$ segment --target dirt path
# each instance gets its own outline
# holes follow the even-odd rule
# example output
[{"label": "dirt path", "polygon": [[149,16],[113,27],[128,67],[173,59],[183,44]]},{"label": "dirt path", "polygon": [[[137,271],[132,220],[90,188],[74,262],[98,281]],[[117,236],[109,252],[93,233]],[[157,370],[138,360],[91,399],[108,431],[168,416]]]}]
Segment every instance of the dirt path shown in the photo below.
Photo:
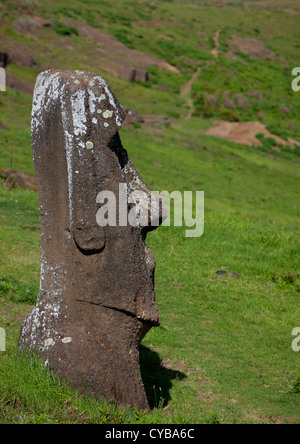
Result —
[{"label": "dirt path", "polygon": [[[281,144],[285,146],[288,145],[293,149],[295,145],[300,146],[299,142],[290,138],[286,141],[268,131],[264,125],[259,122],[237,122],[217,121],[214,126],[203,133],[205,135],[218,137],[229,140],[233,142],[244,144],[251,146],[260,146],[263,144],[256,137],[257,134],[262,133],[266,137],[270,137],[274,139],[275,143]],[[186,106],[189,108],[188,114],[183,117],[183,119],[191,119],[194,108],[194,104],[191,94],[192,87],[202,69],[203,68],[198,67],[197,71],[195,71],[190,80],[181,87],[181,97],[185,99]],[[210,51],[216,60],[219,54],[219,47],[220,45],[219,40],[221,29],[218,29],[215,34],[214,37],[215,48]],[[252,45],[248,46],[253,49],[253,45],[256,41],[253,40],[249,41]],[[207,61],[204,67],[206,67],[215,61]],[[240,39],[239,43],[246,41],[247,44],[249,40],[244,39]],[[281,149],[275,146],[273,146],[275,152]],[[257,53],[257,49],[258,45],[255,46]]]},{"label": "dirt path", "polygon": [[183,85],[180,92],[181,97],[185,99],[186,106],[189,108],[188,114],[183,117],[185,119],[190,119],[192,116],[193,111],[194,107],[194,103],[192,98],[191,95],[192,87],[195,82],[197,78],[199,73],[200,73],[202,68],[199,67],[194,73],[188,82]]},{"label": "dirt path", "polygon": [[183,119],[187,119],[191,118],[193,110],[193,100],[191,96],[191,93],[192,87],[197,78],[198,74],[200,73],[202,68],[198,67],[197,71],[195,71],[190,80],[182,86],[181,91],[181,96],[185,99],[186,105],[189,109],[189,110],[188,114]]},{"label": "dirt path", "polygon": [[181,95],[183,96],[187,96],[190,94],[191,90],[192,87],[196,79],[202,68],[198,67],[197,71],[195,71],[193,75],[189,81],[185,84],[182,86],[181,91]]},{"label": "dirt path", "polygon": [[[202,68],[198,67],[198,68],[194,73],[189,81],[182,86],[181,91],[181,97],[185,98],[186,105],[189,109],[189,110],[188,114],[183,119],[187,119],[191,118],[193,111],[194,106],[192,96],[191,98],[191,93],[192,87],[202,69]],[[222,29],[218,29],[215,34],[214,36],[215,48],[211,50],[211,54],[216,58],[218,57],[219,51],[219,38],[221,30]],[[206,61],[205,67],[209,65],[212,61],[208,61],[207,63]]]},{"label": "dirt path", "polygon": [[213,39],[215,44],[215,48],[211,50],[211,54],[216,58],[218,57],[219,53],[219,48],[220,44],[219,43],[219,38],[221,30],[222,29],[218,29],[215,34],[215,35]]}]

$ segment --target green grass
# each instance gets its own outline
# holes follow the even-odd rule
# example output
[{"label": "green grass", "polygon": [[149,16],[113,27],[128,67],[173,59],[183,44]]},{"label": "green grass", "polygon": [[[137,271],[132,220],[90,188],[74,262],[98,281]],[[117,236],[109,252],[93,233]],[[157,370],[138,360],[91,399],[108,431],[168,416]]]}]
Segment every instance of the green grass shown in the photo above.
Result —
[{"label": "green grass", "polygon": [[[224,120],[243,121],[262,121],[270,131],[285,139],[289,137],[299,137],[299,130],[295,122],[300,112],[300,97],[292,91],[291,84],[292,63],[289,68],[281,66],[276,63],[251,59],[245,55],[241,61],[231,60],[226,57],[222,56],[218,63],[213,64],[204,69],[198,79],[193,86],[193,95],[195,106],[195,115],[202,115],[206,117],[218,117]],[[213,77],[215,82],[210,82]]]},{"label": "green grass", "polygon": [[[202,423],[207,414],[215,412],[222,422],[271,422],[277,419],[296,423],[299,419],[295,409],[299,399],[290,389],[298,374],[297,356],[291,349],[291,331],[298,324],[299,280],[297,276],[300,264],[296,254],[299,248],[299,209],[296,203],[299,196],[299,167],[293,163],[283,163],[265,157],[257,151],[220,141],[216,144],[198,133],[195,118],[178,130],[167,130],[161,135],[151,136],[140,131],[122,130],[122,139],[139,171],[153,189],[202,189],[207,190],[205,209],[205,234],[199,239],[185,239],[183,228],[162,227],[149,236],[148,243],[155,253],[157,261],[156,285],[158,303],[162,318],[162,326],[151,331],[143,342],[142,360],[146,359],[143,375],[150,401],[157,406],[162,402],[167,409],[157,413],[166,421],[179,417]],[[39,268],[39,231],[21,230],[20,225],[38,226],[37,199],[33,192],[1,189],[2,238],[6,239],[1,256],[2,284],[15,285],[7,278],[9,271],[20,282],[24,289],[38,286]],[[49,399],[46,407],[53,412],[46,417],[53,422],[67,420],[60,409],[58,414]],[[181,143],[193,124],[198,146],[194,147]],[[19,292],[8,295],[7,291],[1,298],[7,304],[17,300]],[[238,277],[228,275],[216,276],[217,269],[240,273]],[[13,335],[11,347],[14,351],[17,332],[7,327],[8,336]],[[28,390],[25,385],[17,398],[23,400]],[[124,415],[122,420],[132,422],[133,417]],[[38,422],[39,413],[32,413]],[[3,358],[1,366],[8,369]],[[296,279],[286,278],[291,273]],[[64,400],[73,396],[66,393]],[[95,421],[92,413],[88,420]],[[162,166],[156,167],[154,159]],[[242,171],[247,171],[247,181]],[[241,172],[233,175],[232,170]]]},{"label": "green grass", "polygon": [[[30,5],[34,14],[60,22],[66,17],[85,22],[113,35],[128,46],[153,54],[173,64],[180,70],[179,75],[149,66],[150,81],[145,84],[134,84],[108,75],[97,66],[94,43],[73,34],[66,35],[54,29],[42,29],[39,39],[19,34],[10,24],[19,15],[12,0],[6,0],[1,31],[17,44],[24,45],[34,54],[39,66],[32,69],[10,64],[10,73],[32,85],[40,68],[51,56],[56,65],[72,69],[85,69],[98,72],[104,76],[121,102],[139,113],[170,116],[173,123],[169,128],[139,125],[121,130],[121,137],[132,161],[150,188],[159,191],[205,190],[205,231],[201,238],[185,238],[185,227],[161,227],[147,236],[147,243],[154,252],[157,260],[156,291],[162,325],[147,334],[141,346],[141,369],[152,413],[118,409],[115,404],[83,397],[47,371],[37,358],[21,356],[16,349],[21,322],[32,309],[39,287],[40,261],[40,238],[37,193],[4,187],[0,179],[0,327],[6,329],[8,351],[0,353],[0,423],[299,423],[299,355],[292,350],[292,330],[299,326],[300,266],[299,149],[292,151],[281,147],[281,153],[272,152],[273,140],[261,137],[262,147],[254,148],[203,135],[203,131],[212,125],[215,118],[258,120],[260,112],[269,130],[283,138],[292,137],[300,140],[297,123],[300,95],[291,91],[291,67],[297,66],[296,53],[300,43],[297,16],[266,8],[271,2],[233,2],[213,9],[208,2],[147,1],[133,2],[101,2],[101,11],[94,1],[62,0]],[[10,89],[0,97],[0,120],[10,129],[0,132],[0,169],[13,168],[34,174],[31,151],[30,122],[31,96]],[[260,40],[276,54],[276,60],[254,60],[235,52],[236,60],[226,57],[232,34]],[[190,93],[194,103],[194,117],[183,119],[190,107],[179,91],[199,66],[203,66]],[[210,54],[215,32],[221,28],[219,58],[215,61]],[[235,102],[235,108],[223,106],[226,98]],[[298,7],[292,0],[281,7]],[[196,36],[201,31],[207,38]],[[157,89],[166,85],[168,90]]]},{"label": "green grass", "polygon": [[[46,368],[44,363],[35,356],[24,356],[20,354],[10,355],[5,364],[0,367],[1,382],[0,393],[1,410],[0,423],[35,424],[54,424],[58,423],[71,424],[78,423],[125,424],[129,423],[134,424],[160,424],[165,422],[162,410],[158,409],[151,414],[133,409],[126,410],[117,407],[114,403],[110,403],[93,399],[91,396],[83,397],[65,383],[61,382],[55,375]],[[8,376],[10,372],[14,374],[14,382]],[[184,418],[178,417],[176,421],[181,422]]]}]

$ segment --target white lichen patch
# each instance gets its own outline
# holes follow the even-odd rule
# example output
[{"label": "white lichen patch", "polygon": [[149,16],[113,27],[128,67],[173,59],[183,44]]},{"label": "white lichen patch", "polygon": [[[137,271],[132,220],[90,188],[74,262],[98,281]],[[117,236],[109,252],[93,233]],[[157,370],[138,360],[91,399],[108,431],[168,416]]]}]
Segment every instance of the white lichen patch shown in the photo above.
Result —
[{"label": "white lichen patch", "polygon": [[77,136],[81,136],[85,134],[86,134],[87,128],[85,122],[86,124],[85,103],[85,91],[80,89],[78,89],[74,95],[73,94],[71,98],[72,108],[72,114],[73,120],[74,134]]},{"label": "white lichen patch", "polygon": [[109,127],[109,124],[107,122],[104,122],[104,127],[107,127],[105,128]]},{"label": "white lichen patch", "polygon": [[105,100],[109,99],[108,100],[110,104],[115,110],[115,114],[116,122],[117,126],[121,127],[122,125],[122,120],[120,115],[119,108],[121,105],[118,106],[111,91],[110,91],[109,87],[105,81],[101,76],[96,76],[95,75],[94,80],[98,82],[99,86],[103,88],[106,94],[102,93],[99,97],[98,95],[98,102]]},{"label": "white lichen patch", "polygon": [[[67,166],[68,182],[69,204],[70,220],[72,220],[72,206],[73,190],[72,169],[72,154],[73,138],[72,134],[69,133],[65,127],[64,135],[65,133],[65,142],[66,154]],[[65,121],[64,124],[66,124]]]},{"label": "white lichen patch", "polygon": [[44,345],[46,347],[53,346],[55,345],[55,341],[51,338],[49,338],[45,340]]},{"label": "white lichen patch", "polygon": [[58,100],[60,96],[60,78],[59,73],[50,74],[50,69],[38,75],[34,91],[34,94],[32,110],[32,116],[31,127],[33,132],[37,130],[44,125],[44,115],[43,111],[48,108],[50,101],[54,102]]},{"label": "white lichen patch", "polygon": [[89,150],[93,148],[93,142],[89,141],[87,141],[86,144],[86,148]]},{"label": "white lichen patch", "polygon": [[57,72],[55,73],[50,75],[49,78],[52,79],[53,79],[59,75],[59,72]]},{"label": "white lichen patch", "polygon": [[89,106],[91,114],[93,114],[96,110],[96,104],[98,100],[97,100],[98,98],[97,97],[92,90],[88,90],[89,98]]},{"label": "white lichen patch", "polygon": [[110,118],[113,116],[113,111],[106,110],[103,114],[103,116],[105,119]]},{"label": "white lichen patch", "polygon": [[65,337],[62,339],[62,343],[66,344],[72,342],[72,338],[70,337]]},{"label": "white lichen patch", "polygon": [[102,112],[101,108],[100,110],[99,108],[97,111],[98,114],[101,114]]},{"label": "white lichen patch", "polygon": [[96,118],[93,118],[92,121],[92,123],[97,124],[98,122]]}]

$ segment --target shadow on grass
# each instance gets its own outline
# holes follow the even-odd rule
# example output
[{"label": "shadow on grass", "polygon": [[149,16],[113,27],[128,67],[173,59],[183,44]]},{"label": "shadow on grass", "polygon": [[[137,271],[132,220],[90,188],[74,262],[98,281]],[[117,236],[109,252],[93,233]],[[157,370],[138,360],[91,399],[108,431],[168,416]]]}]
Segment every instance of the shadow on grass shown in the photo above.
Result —
[{"label": "shadow on grass", "polygon": [[184,380],[187,376],[182,372],[165,367],[161,363],[161,359],[157,353],[144,346],[140,346],[140,361],[142,380],[143,380],[149,404],[151,409],[166,406],[171,399],[170,391],[173,385],[173,380]]}]

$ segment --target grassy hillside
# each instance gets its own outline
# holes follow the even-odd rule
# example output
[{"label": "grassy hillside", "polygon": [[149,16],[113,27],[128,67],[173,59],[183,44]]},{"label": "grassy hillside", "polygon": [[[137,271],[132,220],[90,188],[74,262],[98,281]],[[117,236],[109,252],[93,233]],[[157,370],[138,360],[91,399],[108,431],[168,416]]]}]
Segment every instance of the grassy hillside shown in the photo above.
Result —
[{"label": "grassy hillside", "polygon": [[[300,142],[299,124],[300,94],[291,90],[291,69],[299,64],[299,6],[296,1],[217,2],[195,1],[110,1],[0,1],[0,49],[12,53],[20,50],[26,57],[17,56],[7,67],[7,75],[23,83],[0,94],[0,121],[10,129],[0,131],[0,169],[13,168],[33,174],[30,133],[31,94],[25,93],[24,85],[32,88],[38,73],[50,66],[95,71],[105,78],[123,105],[144,117],[144,121],[120,129],[122,141],[138,171],[153,190],[205,190],[205,232],[201,238],[185,238],[185,227],[161,227],[146,238],[156,257],[156,292],[163,325],[150,331],[143,341],[141,352],[142,375],[153,413],[118,410],[114,405],[88,399],[84,401],[73,391],[42,370],[38,362],[23,360],[17,353],[18,332],[23,319],[32,309],[38,293],[40,267],[38,201],[35,191],[8,189],[0,184],[0,327],[6,328],[7,352],[0,352],[0,422],[84,422],[125,423],[146,422],[299,423],[299,355],[291,349],[292,330],[299,325],[300,266],[299,253],[299,212],[300,175],[298,146],[282,145],[258,135],[262,146],[256,147],[202,134],[218,120],[234,122],[259,121],[275,136]],[[151,76],[147,82],[129,82],[121,75],[111,74],[121,55],[107,53],[101,41],[79,35],[80,23],[101,31],[126,46],[125,55],[130,58],[134,49],[167,63],[166,68],[159,62],[146,67]],[[51,22],[49,26],[37,26],[37,18]],[[138,59],[143,67],[146,57]],[[30,66],[29,57],[36,62]]]}]

